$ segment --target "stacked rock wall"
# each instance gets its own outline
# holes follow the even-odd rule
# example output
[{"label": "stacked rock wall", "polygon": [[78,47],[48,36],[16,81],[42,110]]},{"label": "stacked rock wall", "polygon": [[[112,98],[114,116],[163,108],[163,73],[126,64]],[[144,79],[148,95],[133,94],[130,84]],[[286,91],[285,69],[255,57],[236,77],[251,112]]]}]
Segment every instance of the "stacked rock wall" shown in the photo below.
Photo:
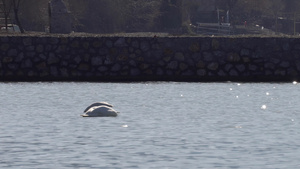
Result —
[{"label": "stacked rock wall", "polygon": [[0,80],[3,81],[286,81],[299,80],[300,70],[300,39],[296,38],[287,38],[270,37],[266,38],[252,37],[244,38],[222,37],[96,37],[41,36],[40,37],[28,36],[2,36],[0,39]]}]

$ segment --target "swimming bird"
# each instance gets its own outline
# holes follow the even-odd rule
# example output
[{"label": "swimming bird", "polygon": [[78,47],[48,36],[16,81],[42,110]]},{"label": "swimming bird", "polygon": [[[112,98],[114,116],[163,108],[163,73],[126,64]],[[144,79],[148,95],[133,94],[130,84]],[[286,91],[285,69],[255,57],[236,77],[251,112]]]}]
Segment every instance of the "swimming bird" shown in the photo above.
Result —
[{"label": "swimming bird", "polygon": [[111,107],[114,107],[110,104],[106,102],[96,102],[98,103],[94,103],[89,106],[84,110],[84,114],[80,115],[83,117],[114,117],[118,116],[118,112]]},{"label": "swimming bird", "polygon": [[99,106],[103,106],[112,107],[114,106],[106,102],[97,102],[95,103],[94,103],[87,107],[84,111],[85,112],[86,112],[92,107]]}]

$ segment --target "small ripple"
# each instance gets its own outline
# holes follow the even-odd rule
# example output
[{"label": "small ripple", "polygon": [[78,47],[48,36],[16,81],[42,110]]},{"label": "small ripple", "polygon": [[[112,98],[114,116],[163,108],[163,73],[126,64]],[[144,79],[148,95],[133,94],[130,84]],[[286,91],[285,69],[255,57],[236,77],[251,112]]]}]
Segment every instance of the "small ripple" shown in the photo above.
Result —
[{"label": "small ripple", "polygon": [[267,108],[267,106],[266,105],[262,105],[261,108],[262,110],[266,110]]}]

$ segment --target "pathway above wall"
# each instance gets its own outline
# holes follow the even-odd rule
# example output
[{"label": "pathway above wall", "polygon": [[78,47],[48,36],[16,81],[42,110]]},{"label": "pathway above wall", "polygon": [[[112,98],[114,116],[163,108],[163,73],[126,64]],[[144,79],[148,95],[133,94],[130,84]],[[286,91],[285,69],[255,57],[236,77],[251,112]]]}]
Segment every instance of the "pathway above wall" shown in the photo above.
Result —
[{"label": "pathway above wall", "polygon": [[7,81],[116,81],[250,81],[292,81],[300,79],[300,39],[287,37],[114,37],[90,36],[86,37],[62,36],[0,36],[0,81]]}]

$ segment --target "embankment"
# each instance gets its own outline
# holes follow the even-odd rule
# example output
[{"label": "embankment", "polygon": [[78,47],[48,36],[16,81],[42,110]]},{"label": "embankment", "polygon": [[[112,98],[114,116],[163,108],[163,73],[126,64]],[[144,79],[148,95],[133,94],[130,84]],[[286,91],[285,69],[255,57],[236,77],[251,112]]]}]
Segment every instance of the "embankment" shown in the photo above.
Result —
[{"label": "embankment", "polygon": [[108,81],[201,81],[205,82],[216,81],[289,81],[300,80],[300,38],[282,37],[139,37],[67,36],[52,35],[42,36],[6,36],[0,35],[0,81],[97,81],[101,82]]}]

